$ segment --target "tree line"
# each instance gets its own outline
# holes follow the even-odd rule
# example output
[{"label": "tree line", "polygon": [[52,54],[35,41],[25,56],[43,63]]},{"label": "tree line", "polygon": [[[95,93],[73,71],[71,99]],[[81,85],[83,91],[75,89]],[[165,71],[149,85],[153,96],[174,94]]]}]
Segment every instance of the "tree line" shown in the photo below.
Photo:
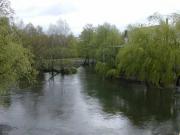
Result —
[{"label": "tree line", "polygon": [[121,77],[125,78],[138,80],[146,82],[148,84],[159,86],[165,86],[176,83],[179,78],[180,74],[180,14],[174,14],[165,17],[158,14],[153,15],[148,18],[148,23],[137,25],[129,25],[126,32],[122,32],[114,25],[107,23],[102,24],[95,27],[91,24],[87,24],[79,36],[75,37],[71,31],[66,21],[60,20],[55,23],[57,24],[51,24],[46,32],[44,32],[42,26],[35,26],[30,23],[25,25],[23,22],[14,22],[13,15],[14,11],[10,8],[8,0],[0,0],[0,75],[1,85],[7,84],[4,81],[14,83],[23,80],[27,80],[28,82],[32,82],[37,74],[45,69],[45,65],[51,66],[60,59],[75,58],[80,58],[84,59],[84,64],[86,65],[93,64],[97,73],[104,77],[111,78],[117,78]]},{"label": "tree line", "polygon": [[148,18],[148,23],[143,24],[131,25],[128,26],[127,31],[121,32],[114,26],[106,23],[97,27],[92,27],[92,25],[87,25],[82,32],[80,36],[80,44],[81,56],[87,59],[95,59],[96,63],[95,68],[98,73],[105,77],[110,78],[117,78],[121,77],[135,80],[142,81],[149,85],[154,85],[160,87],[170,86],[170,85],[179,83],[180,69],[180,14],[174,14],[167,16],[163,16],[157,13],[156,13]]},{"label": "tree line", "polygon": [[23,80],[29,83],[33,83],[35,80],[38,73],[43,71],[46,65],[48,60],[52,60],[69,58],[74,58],[78,57],[77,49],[76,44],[77,46],[77,40],[70,30],[69,26],[64,20],[60,20],[55,24],[50,25],[47,32],[44,32],[42,26],[35,26],[30,23],[25,25],[22,21],[16,22],[13,17],[15,12],[11,9],[9,0],[0,0],[0,81],[0,86],[4,87],[12,85],[17,84]]}]

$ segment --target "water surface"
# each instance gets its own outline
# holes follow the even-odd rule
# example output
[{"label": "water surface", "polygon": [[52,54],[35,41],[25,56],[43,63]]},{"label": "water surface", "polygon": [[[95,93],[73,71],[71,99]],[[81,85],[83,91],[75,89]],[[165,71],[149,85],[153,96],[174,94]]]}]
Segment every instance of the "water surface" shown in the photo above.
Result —
[{"label": "water surface", "polygon": [[83,68],[80,68],[77,74],[66,76],[57,75],[54,79],[49,79],[52,75],[47,73],[39,78],[38,85],[34,87],[26,89],[13,89],[10,95],[2,96],[0,98],[0,135],[178,135],[180,130],[180,94],[175,93],[171,90],[162,89],[160,90],[154,88],[148,89],[143,85],[119,80],[113,81],[100,79],[99,77],[88,70]]}]

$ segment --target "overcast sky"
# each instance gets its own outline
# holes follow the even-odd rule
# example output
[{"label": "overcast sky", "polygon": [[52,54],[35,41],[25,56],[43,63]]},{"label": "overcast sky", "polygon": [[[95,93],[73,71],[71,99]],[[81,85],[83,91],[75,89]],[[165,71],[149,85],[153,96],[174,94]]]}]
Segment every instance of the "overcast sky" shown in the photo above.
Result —
[{"label": "overcast sky", "polygon": [[162,14],[167,14],[175,12],[180,13],[180,0],[10,0],[12,8],[15,10],[17,16],[21,19],[26,23],[32,22],[35,25],[41,25],[45,29],[47,29],[48,25],[55,22],[60,18],[67,21],[73,33],[78,34],[82,31],[83,26],[89,23],[94,25],[103,24],[104,22],[108,22],[116,25],[119,29],[123,30],[128,24],[136,23],[140,23],[144,21],[148,16],[153,14],[154,12],[158,12]]}]

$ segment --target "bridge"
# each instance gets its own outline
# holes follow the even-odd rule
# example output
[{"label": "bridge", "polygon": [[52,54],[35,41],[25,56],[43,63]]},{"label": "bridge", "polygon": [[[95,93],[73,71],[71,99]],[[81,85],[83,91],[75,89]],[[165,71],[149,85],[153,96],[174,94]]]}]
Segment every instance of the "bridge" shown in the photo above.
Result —
[{"label": "bridge", "polygon": [[63,69],[65,69],[71,67],[81,67],[79,66],[83,65],[84,61],[84,59],[78,58],[67,58],[63,59],[52,59],[54,60],[50,59],[45,59],[41,62],[44,63],[41,65],[43,65],[42,69],[45,71],[49,72],[53,71],[55,72],[59,72]]},{"label": "bridge", "polygon": [[[50,72],[54,71],[55,72],[61,72],[62,69],[65,69],[71,67],[81,67],[79,66],[87,64],[86,61],[86,59],[80,58],[65,58],[63,59],[46,59],[42,60],[42,66],[43,64],[42,69],[45,71]],[[103,48],[102,49],[102,50],[104,53],[104,49],[107,48],[112,48],[110,49],[117,48],[121,48],[125,46],[123,45],[117,45],[113,46],[107,46]],[[95,60],[89,59],[88,60],[88,64],[90,64],[95,63]],[[105,55],[103,52],[103,56],[102,56],[105,61],[104,55]]]}]

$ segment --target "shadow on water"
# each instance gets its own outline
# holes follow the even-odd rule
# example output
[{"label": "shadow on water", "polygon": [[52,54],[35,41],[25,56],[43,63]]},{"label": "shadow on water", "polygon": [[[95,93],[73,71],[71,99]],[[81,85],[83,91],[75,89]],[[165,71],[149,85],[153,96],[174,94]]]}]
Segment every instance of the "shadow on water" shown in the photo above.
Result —
[{"label": "shadow on water", "polygon": [[12,128],[14,127],[12,127],[8,125],[2,124],[0,124],[0,135],[8,135],[8,132],[14,129]]},{"label": "shadow on water", "polygon": [[[46,75],[42,74],[37,77],[38,82],[33,85],[29,85],[28,83],[24,82],[19,83],[19,86],[11,89],[7,89],[7,87],[1,86],[0,87],[0,111],[4,113],[10,108],[13,103],[14,100],[23,98],[24,97],[20,95],[22,95],[30,93],[31,96],[32,94],[31,100],[33,100],[33,102],[36,102],[34,105],[38,105],[37,104],[37,94],[38,96],[43,94],[43,84],[45,81],[45,76]],[[0,135],[9,135],[9,132],[13,131],[11,130],[15,130],[18,128],[10,126],[10,124],[3,123],[2,119],[0,119]],[[34,95],[34,99],[33,97]]]},{"label": "shadow on water", "polygon": [[173,89],[166,89],[148,88],[141,84],[134,83],[123,80],[103,80],[88,69],[86,69],[86,75],[82,79],[85,89],[85,93],[90,96],[98,99],[100,103],[103,108],[103,111],[107,113],[112,115],[119,114],[126,116],[134,125],[142,128],[146,127],[148,123],[153,123],[158,125],[162,123],[169,122],[173,129],[165,129],[165,131],[169,130],[176,131],[176,135],[180,130],[180,94],[175,94]]}]

